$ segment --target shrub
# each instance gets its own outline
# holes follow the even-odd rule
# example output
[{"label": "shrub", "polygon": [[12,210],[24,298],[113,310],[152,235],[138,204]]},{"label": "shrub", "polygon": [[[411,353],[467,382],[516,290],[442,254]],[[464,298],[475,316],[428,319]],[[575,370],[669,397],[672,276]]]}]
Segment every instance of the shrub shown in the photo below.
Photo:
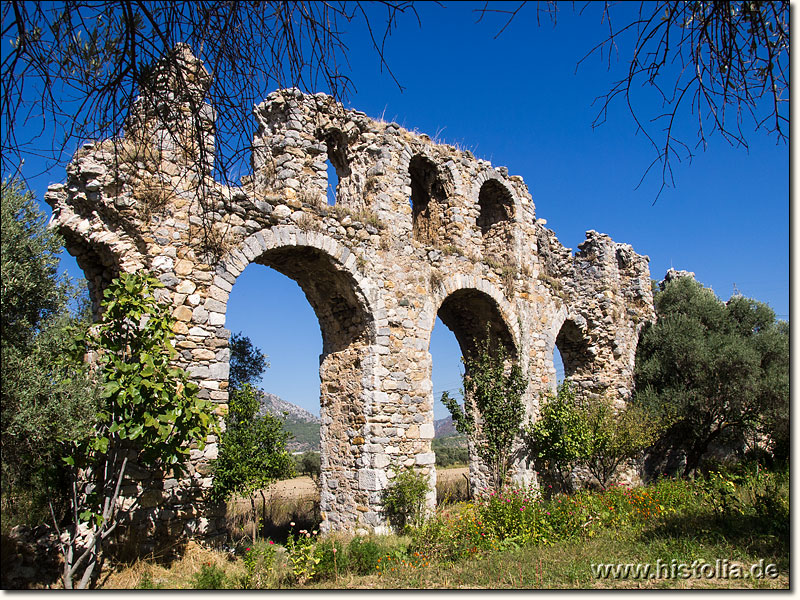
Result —
[{"label": "shrub", "polygon": [[316,567],[316,573],[319,578],[323,578],[338,577],[339,574],[347,571],[350,565],[349,557],[345,547],[342,542],[338,539],[327,538],[319,542],[317,549],[317,555],[320,560]]},{"label": "shrub", "polygon": [[355,537],[350,542],[348,546],[348,562],[352,571],[362,575],[372,574],[381,556],[386,552],[386,548],[375,541],[371,539],[365,539],[361,537]]},{"label": "shrub", "polygon": [[484,550],[495,549],[497,545],[490,529],[479,517],[474,504],[458,505],[453,511],[438,512],[419,527],[411,530],[412,541],[409,547],[409,552],[416,552],[433,560],[453,562],[474,556]]},{"label": "shrub", "polygon": [[201,590],[214,589],[225,589],[225,572],[219,566],[207,563],[202,565],[199,573],[195,573],[193,577],[193,588]]},{"label": "shrub", "polygon": [[310,532],[302,528],[296,535],[290,533],[286,546],[288,557],[292,570],[292,574],[296,583],[300,586],[313,579],[316,572],[316,567],[320,560],[316,553],[317,531]]},{"label": "shrub", "polygon": [[266,587],[271,575],[275,559],[276,549],[274,542],[269,540],[262,542],[256,542],[252,546],[245,548],[242,558],[246,573],[240,582],[243,589],[260,589]]},{"label": "shrub", "polygon": [[536,489],[505,488],[498,492],[493,491],[488,495],[480,499],[477,503],[477,514],[480,520],[490,531],[493,537],[500,541],[509,540],[519,544],[528,543],[548,542],[550,537],[550,527],[542,506],[541,497]]},{"label": "shrub", "polygon": [[428,475],[408,469],[397,474],[391,486],[383,492],[384,509],[390,522],[396,529],[401,530],[407,525],[418,525],[423,520],[426,495],[429,489]]}]

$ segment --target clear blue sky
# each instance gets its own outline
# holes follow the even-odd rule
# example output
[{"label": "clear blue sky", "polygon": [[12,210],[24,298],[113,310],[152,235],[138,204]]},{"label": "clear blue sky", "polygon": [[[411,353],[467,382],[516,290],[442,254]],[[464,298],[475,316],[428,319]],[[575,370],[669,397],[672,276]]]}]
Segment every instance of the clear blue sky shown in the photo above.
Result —
[{"label": "clear blue sky", "polygon": [[[493,37],[505,21],[499,16],[477,23],[473,10],[484,3],[454,3],[446,8],[423,2],[418,8],[422,24],[404,16],[388,41],[386,58],[404,89],[402,93],[388,75],[382,72],[363,30],[355,26],[349,34],[351,77],[357,87],[348,104],[354,108],[464,148],[524,179],[532,193],[538,217],[546,219],[564,245],[575,250],[589,228],[600,231],[650,257],[651,276],[659,280],[670,266],[695,272],[698,279],[727,301],[735,287],[745,295],[769,303],[782,319],[789,316],[789,148],[747,125],[749,153],[713,136],[706,151],[699,150],[691,163],[674,163],[676,186],[665,191],[653,206],[660,181],[656,174],[634,189],[653,157],[653,149],[640,133],[622,103],[616,104],[602,127],[592,130],[595,97],[605,92],[626,66],[613,62],[610,74],[598,56],[576,69],[577,62],[601,39],[604,31],[596,11],[579,16],[565,2],[555,27],[546,19],[537,27],[534,7],[524,10],[497,40]],[[243,332],[268,354],[272,365],[263,379],[263,388],[317,414],[321,339],[315,315],[295,283],[265,267],[251,264],[237,283],[230,298],[227,328]],[[431,342],[435,394],[460,386],[458,347],[452,334],[438,321]],[[64,171],[56,169],[30,182],[40,199],[48,183],[64,180]],[[69,256],[64,266],[73,276],[81,274]],[[696,131],[694,120],[681,125],[690,137]],[[437,400],[436,418],[447,415]],[[638,96],[652,99],[645,90]]]}]

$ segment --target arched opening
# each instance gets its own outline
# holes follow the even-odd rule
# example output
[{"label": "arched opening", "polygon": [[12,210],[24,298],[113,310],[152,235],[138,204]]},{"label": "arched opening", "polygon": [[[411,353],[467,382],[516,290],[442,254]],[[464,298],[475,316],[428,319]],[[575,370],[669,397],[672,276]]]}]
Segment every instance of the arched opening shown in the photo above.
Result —
[{"label": "arched opening", "polygon": [[[491,296],[474,289],[461,289],[452,293],[442,302],[437,314],[440,321],[453,333],[464,362],[464,372],[468,376],[470,372],[470,366],[480,343],[489,338],[490,349],[502,346],[509,362],[517,358],[517,349],[510,331],[497,303]],[[469,452],[469,493],[474,495],[479,489],[487,487],[489,480],[489,470],[478,458],[471,443],[467,440]],[[461,404],[470,400],[461,398]]]},{"label": "arched opening", "polygon": [[434,453],[437,476],[436,485],[438,504],[454,502],[467,499],[469,494],[468,477],[468,466],[469,458],[466,437],[456,430],[450,413],[441,401],[442,394],[446,392],[462,404],[463,366],[460,347],[453,332],[442,323],[441,319],[437,318],[431,333],[429,350],[432,363],[432,371],[431,375],[434,399],[434,438],[430,446]]},{"label": "arched opening", "polygon": [[[563,372],[562,379],[569,381],[579,386],[582,379],[587,376],[591,377],[591,356],[589,352],[589,344],[585,335],[573,320],[567,320],[563,324],[556,338],[556,349],[553,356],[557,353],[562,364]],[[558,374],[558,366],[554,358],[554,365]]]},{"label": "arched opening", "polygon": [[565,372],[563,360],[560,352],[557,346],[555,346],[553,356],[553,364],[555,371],[555,382],[557,386],[561,385],[565,378]]},{"label": "arched opening", "polygon": [[410,203],[412,211],[412,229],[414,239],[429,245],[435,245],[440,241],[444,219],[444,207],[447,196],[446,186],[435,163],[429,159],[416,154],[409,163],[409,173],[411,185],[411,192]]},{"label": "arched opening", "polygon": [[324,140],[327,151],[327,185],[326,190],[327,204],[332,207],[341,200],[341,194],[344,190],[342,182],[351,176],[351,170],[347,153],[348,146],[346,137],[339,129],[332,129],[324,136]]},{"label": "arched opening", "polygon": [[482,184],[478,196],[479,212],[477,223],[482,235],[485,253],[502,256],[508,252],[508,247],[511,241],[511,226],[514,216],[514,205],[512,193],[500,182],[494,179],[489,179]]},{"label": "arched opening", "polygon": [[92,246],[81,237],[70,230],[62,228],[59,232],[64,238],[66,249],[75,259],[79,267],[83,272],[87,284],[92,313],[96,321],[100,318],[101,304],[105,288],[110,284],[113,279],[119,276],[120,270],[116,258],[108,248]]},{"label": "arched opening", "polygon": [[287,534],[290,520],[316,528],[324,518],[337,519],[342,512],[356,514],[355,505],[369,504],[365,493],[358,489],[358,453],[354,452],[365,411],[362,389],[362,361],[373,336],[368,310],[352,276],[326,253],[310,246],[285,246],[263,252],[238,278],[229,297],[226,327],[233,332],[242,332],[269,357],[271,365],[264,374],[262,408],[281,415],[286,411],[286,428],[296,436],[290,448],[295,454],[299,472],[305,471],[304,453],[319,452],[319,476],[307,472],[304,478],[274,485],[269,489],[263,534],[280,538]]}]

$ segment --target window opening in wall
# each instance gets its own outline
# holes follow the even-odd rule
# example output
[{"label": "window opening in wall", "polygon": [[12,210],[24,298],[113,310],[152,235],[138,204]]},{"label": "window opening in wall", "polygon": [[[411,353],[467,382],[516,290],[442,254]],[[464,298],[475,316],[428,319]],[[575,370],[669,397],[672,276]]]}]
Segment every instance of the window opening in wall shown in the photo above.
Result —
[{"label": "window opening in wall", "polygon": [[434,245],[439,239],[441,226],[443,221],[442,216],[443,207],[447,194],[438,169],[432,161],[419,155],[413,157],[409,164],[409,173],[411,184],[411,196],[409,200],[412,211],[413,235],[415,240]]},{"label": "window opening in wall", "polygon": [[453,332],[437,317],[432,333],[429,350],[432,362],[432,381],[434,400],[435,437],[432,443],[432,449],[436,456],[437,482],[437,497],[439,504],[468,499],[468,464],[469,460],[466,437],[455,430],[450,413],[441,402],[442,393],[447,391],[450,396],[462,403],[462,378],[464,370],[461,360],[461,349]]},{"label": "window opening in wall", "polygon": [[555,369],[556,379],[556,384],[560,386],[563,382],[565,378],[564,364],[558,347],[555,346],[553,356],[553,364]]},{"label": "window opening in wall", "polygon": [[513,217],[513,198],[507,188],[501,183],[495,180],[491,179],[485,182],[480,189],[478,202],[480,211],[477,223],[484,237],[489,234],[493,226],[503,222],[510,221]]},{"label": "window opening in wall", "polygon": [[327,187],[326,191],[327,205],[333,207],[336,203],[338,183],[339,181],[336,170],[330,160],[326,160],[327,174]]},{"label": "window opening in wall", "polygon": [[590,362],[590,357],[588,353],[588,343],[583,333],[572,320],[566,320],[562,326],[556,339],[556,347],[554,351],[554,365],[558,373],[558,364],[556,357],[560,358],[563,368],[563,379],[568,379],[585,374]]},{"label": "window opening in wall", "polygon": [[326,134],[324,139],[327,150],[327,162],[326,160],[328,181],[326,192],[328,206],[332,206],[341,201],[340,194],[340,182],[351,176],[351,171],[347,154],[347,140],[343,133],[337,130],[332,130]]}]

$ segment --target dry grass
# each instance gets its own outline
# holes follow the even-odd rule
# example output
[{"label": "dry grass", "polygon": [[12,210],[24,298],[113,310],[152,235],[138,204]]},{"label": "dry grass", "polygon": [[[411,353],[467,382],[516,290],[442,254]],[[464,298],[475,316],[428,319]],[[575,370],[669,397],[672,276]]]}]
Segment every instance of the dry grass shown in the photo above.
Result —
[{"label": "dry grass", "polygon": [[205,566],[213,566],[225,571],[227,578],[232,579],[245,573],[242,561],[235,561],[229,553],[207,547],[191,540],[182,555],[175,560],[163,559],[151,556],[135,562],[129,566],[109,572],[101,581],[101,588],[106,589],[126,589],[149,588],[172,589],[189,589],[193,587],[195,575]]}]

